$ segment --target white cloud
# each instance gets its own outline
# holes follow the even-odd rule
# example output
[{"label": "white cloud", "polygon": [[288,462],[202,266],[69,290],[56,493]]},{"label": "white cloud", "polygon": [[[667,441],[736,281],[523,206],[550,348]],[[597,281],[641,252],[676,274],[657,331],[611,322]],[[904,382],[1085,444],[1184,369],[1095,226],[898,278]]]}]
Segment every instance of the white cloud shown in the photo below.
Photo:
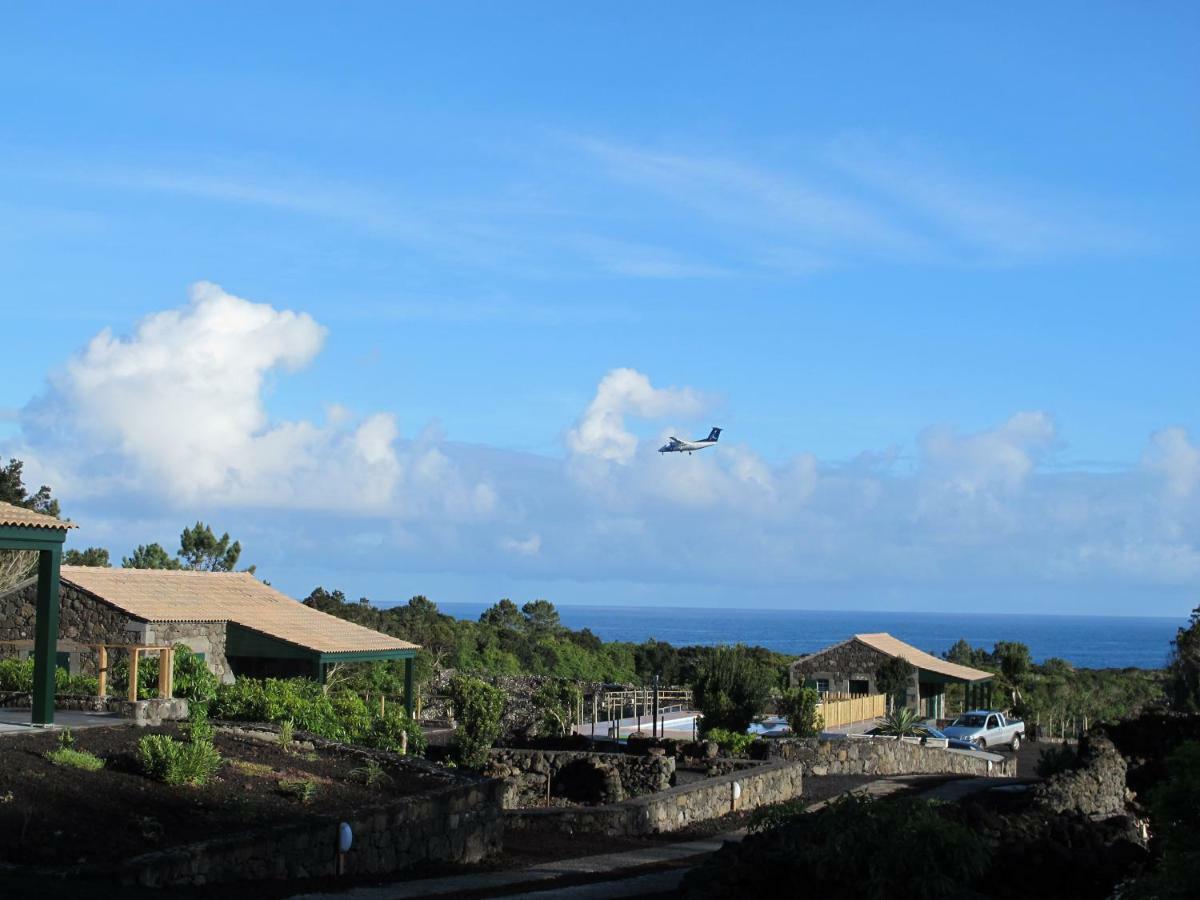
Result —
[{"label": "white cloud", "polygon": [[654,388],[646,375],[630,368],[619,368],[609,372],[600,382],[595,395],[580,421],[567,433],[567,445],[573,454],[626,464],[630,462],[638,448],[638,438],[625,429],[625,415],[657,419],[669,416],[694,416],[703,409],[703,401],[699,394],[688,388]]},{"label": "white cloud", "polygon": [[[779,591],[843,587],[869,599],[875,590],[974,591],[989,586],[1011,590],[1132,585],[1131,590],[1178,590],[1200,588],[1200,448],[1178,427],[1152,435],[1141,465],[1107,474],[1044,466],[1060,439],[1048,414],[1029,410],[972,433],[941,425],[911,437],[918,447],[915,466],[895,447],[865,452],[845,465],[824,464],[805,451],[779,460],[764,457],[731,426],[716,449],[691,455],[658,455],[657,441],[707,410],[706,399],[693,387],[655,387],[649,375],[627,367],[608,371],[565,439],[567,454],[557,458],[448,441],[436,423],[406,441],[394,411],[356,412],[332,403],[320,421],[274,421],[267,410],[268,381],[316,359],[325,331],[307,316],[240,299],[204,284],[186,307],[149,316],[126,338],[102,332],[52,378],[48,394],[21,412],[19,438],[0,449],[26,460],[30,482],[52,484],[67,510],[118,555],[147,540],[171,540],[170,532],[146,532],[153,523],[206,517],[275,556],[267,577],[280,578],[293,567],[380,569],[389,579],[420,571],[498,578],[508,574],[586,582],[726,585],[728,591]],[[628,417],[642,419],[646,441],[629,431]]]},{"label": "white cloud", "polygon": [[959,436],[951,429],[943,427],[929,429],[922,437],[921,446],[928,475],[936,480],[969,494],[984,490],[1014,490],[1020,487],[1035,467],[1037,459],[1052,446],[1055,438],[1055,427],[1049,416],[1042,411],[1016,413],[1000,426],[971,435]]},{"label": "white cloud", "polygon": [[384,411],[359,418],[338,403],[327,407],[324,426],[307,420],[272,422],[264,403],[268,377],[309,365],[320,351],[326,332],[311,316],[241,299],[208,282],[194,285],[188,305],[146,316],[126,338],[104,329],[51,378],[48,395],[25,412],[29,456],[43,469],[57,473],[60,493],[100,493],[113,488],[114,473],[124,489],[164,498],[175,505],[216,504],[232,506],[297,507],[417,516],[432,511],[455,519],[489,514],[496,506],[491,485],[466,483],[436,446],[402,445],[396,415]]},{"label": "white cloud", "polygon": [[1182,499],[1189,498],[1200,484],[1200,447],[1191,442],[1185,429],[1177,427],[1163,429],[1155,433],[1143,458],[1145,465],[1163,478],[1167,490],[1172,497]]}]

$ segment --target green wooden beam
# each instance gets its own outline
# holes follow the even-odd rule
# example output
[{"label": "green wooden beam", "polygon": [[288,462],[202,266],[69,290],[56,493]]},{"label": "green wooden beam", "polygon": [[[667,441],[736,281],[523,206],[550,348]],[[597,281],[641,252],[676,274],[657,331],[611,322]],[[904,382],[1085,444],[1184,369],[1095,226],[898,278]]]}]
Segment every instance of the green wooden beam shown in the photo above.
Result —
[{"label": "green wooden beam", "polygon": [[61,541],[56,547],[39,551],[37,601],[34,646],[34,685],[32,715],[31,719],[34,724],[46,725],[53,724],[56,675],[61,549]]},{"label": "green wooden beam", "polygon": [[35,528],[24,526],[0,525],[0,549],[15,550],[48,550],[56,547],[61,549],[66,536],[66,529]]},{"label": "green wooden beam", "polygon": [[410,720],[414,718],[414,661],[412,656],[405,658],[404,673],[404,689],[405,705],[407,714]]}]

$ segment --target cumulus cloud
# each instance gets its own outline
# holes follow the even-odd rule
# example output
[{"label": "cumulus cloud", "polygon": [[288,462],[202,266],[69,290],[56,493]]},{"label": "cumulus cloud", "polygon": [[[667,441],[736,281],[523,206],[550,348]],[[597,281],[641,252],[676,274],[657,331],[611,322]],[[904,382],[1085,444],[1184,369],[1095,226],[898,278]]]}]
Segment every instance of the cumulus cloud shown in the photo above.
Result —
[{"label": "cumulus cloud", "polygon": [[1143,458],[1145,465],[1163,478],[1167,491],[1172,497],[1180,499],[1190,497],[1200,483],[1200,447],[1191,442],[1185,429],[1177,427],[1161,429],[1154,434]]},{"label": "cumulus cloud", "polygon": [[579,422],[567,433],[567,445],[573,454],[627,464],[632,460],[638,448],[638,437],[625,429],[625,416],[630,415],[648,419],[659,419],[669,416],[687,417],[699,413],[703,407],[703,398],[690,388],[653,388],[647,375],[630,368],[619,368],[611,371],[600,381],[595,395]]},{"label": "cumulus cloud", "polygon": [[[147,532],[147,523],[219,515],[220,526],[276,553],[271,577],[282,585],[291,568],[427,572],[466,577],[652,585],[725,585],[732,592],[824,590],[839,586],[869,599],[873,590],[973,591],[985,584],[1012,590],[1126,584],[1133,590],[1185,590],[1200,586],[1200,449],[1180,427],[1151,435],[1141,465],[1102,474],[1045,465],[1059,445],[1058,429],[1045,411],[1023,411],[974,432],[939,425],[836,465],[805,452],[769,459],[730,427],[717,448],[692,455],[660,456],[656,445],[685,421],[695,428],[709,401],[694,387],[656,387],[648,374],[627,367],[608,371],[564,439],[566,452],[559,458],[449,441],[435,423],[406,440],[395,411],[358,412],[331,402],[321,421],[278,421],[269,415],[269,383],[317,359],[326,332],[310,317],[235,297],[213,285],[199,285],[186,306],[148,316],[126,337],[103,331],[51,377],[47,394],[21,411],[19,436],[0,449],[26,460],[31,482],[52,484],[72,515],[88,522],[117,551],[170,533]],[[645,441],[626,422],[633,417]]]},{"label": "cumulus cloud", "polygon": [[402,450],[396,415],[385,411],[358,418],[342,405],[330,405],[323,425],[307,420],[272,422],[264,403],[268,378],[308,366],[320,352],[327,331],[308,315],[238,298],[212,283],[198,283],[185,306],[148,315],[125,337],[104,329],[50,378],[49,392],[22,415],[30,457],[57,475],[60,494],[104,490],[119,479],[122,488],[164,498],[173,504],[218,503],[233,506],[287,506],[391,512],[437,508],[461,517],[489,513],[495,496],[488,484],[465,484],[436,447],[412,445]]}]

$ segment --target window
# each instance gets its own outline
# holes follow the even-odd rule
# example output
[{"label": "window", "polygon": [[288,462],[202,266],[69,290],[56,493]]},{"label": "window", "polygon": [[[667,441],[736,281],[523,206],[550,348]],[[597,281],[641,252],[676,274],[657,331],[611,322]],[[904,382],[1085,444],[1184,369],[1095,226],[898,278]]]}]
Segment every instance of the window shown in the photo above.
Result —
[{"label": "window", "polygon": [[63,670],[69,674],[70,672],[70,652],[56,652],[56,667]]},{"label": "window", "polygon": [[815,687],[818,692],[824,694],[829,692],[830,684],[829,679],[815,679]]},{"label": "window", "polygon": [[864,679],[851,679],[849,682],[849,693],[852,695],[865,695],[869,693],[869,681]]}]

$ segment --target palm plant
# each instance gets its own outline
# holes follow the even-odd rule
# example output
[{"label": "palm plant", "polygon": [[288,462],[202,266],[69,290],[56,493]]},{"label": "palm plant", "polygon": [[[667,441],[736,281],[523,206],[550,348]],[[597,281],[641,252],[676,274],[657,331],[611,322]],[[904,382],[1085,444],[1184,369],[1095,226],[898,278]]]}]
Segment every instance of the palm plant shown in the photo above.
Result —
[{"label": "palm plant", "polygon": [[887,715],[879,719],[879,729],[881,734],[899,737],[910,736],[917,736],[920,724],[920,720],[917,713],[909,707],[899,706]]}]

